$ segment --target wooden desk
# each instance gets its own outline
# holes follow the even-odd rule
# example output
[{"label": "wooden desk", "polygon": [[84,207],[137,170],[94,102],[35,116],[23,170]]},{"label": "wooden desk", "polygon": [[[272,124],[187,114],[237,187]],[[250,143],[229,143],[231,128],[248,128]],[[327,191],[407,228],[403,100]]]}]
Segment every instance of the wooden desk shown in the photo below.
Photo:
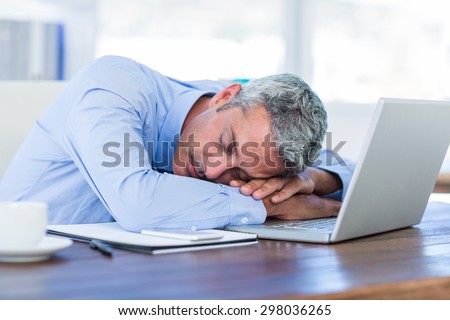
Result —
[{"label": "wooden desk", "polygon": [[300,298],[315,299],[319,298],[332,299],[450,299],[450,207],[440,212],[427,212],[421,224],[415,227],[331,245],[320,245],[279,241],[260,240],[258,245],[244,247],[154,256],[115,250],[113,258],[108,258],[91,249],[85,244],[77,243],[55,255],[53,259],[45,262],[28,264],[12,264],[0,263],[0,299],[255,299]]}]

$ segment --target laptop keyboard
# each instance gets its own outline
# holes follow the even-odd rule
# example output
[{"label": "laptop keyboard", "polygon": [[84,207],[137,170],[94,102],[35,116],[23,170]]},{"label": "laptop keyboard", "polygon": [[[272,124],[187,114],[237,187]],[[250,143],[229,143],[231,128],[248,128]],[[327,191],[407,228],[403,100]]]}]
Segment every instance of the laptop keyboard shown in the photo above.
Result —
[{"label": "laptop keyboard", "polygon": [[291,222],[286,222],[274,225],[272,225],[272,227],[289,229],[311,229],[320,230],[333,231],[336,223],[336,218],[323,218],[325,219],[320,219],[306,220]]}]

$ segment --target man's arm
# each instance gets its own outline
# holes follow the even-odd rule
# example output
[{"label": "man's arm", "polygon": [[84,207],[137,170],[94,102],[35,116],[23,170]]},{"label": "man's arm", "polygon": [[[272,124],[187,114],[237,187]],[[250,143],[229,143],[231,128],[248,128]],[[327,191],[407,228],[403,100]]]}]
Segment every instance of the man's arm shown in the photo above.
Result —
[{"label": "man's arm", "polygon": [[344,160],[329,150],[323,150],[315,163],[318,166],[308,168],[301,174],[297,176],[286,178],[274,178],[266,180],[254,180],[247,183],[240,181],[234,181],[230,185],[239,186],[243,194],[250,195],[256,199],[262,199],[268,216],[276,217],[282,219],[306,219],[323,217],[337,215],[340,208],[340,203],[348,188],[354,169],[354,163],[348,160]]},{"label": "man's arm", "polygon": [[337,200],[342,200],[345,196],[347,192],[348,188],[354,172],[356,163],[348,159],[343,159],[340,155],[335,153],[331,150],[322,150],[319,157],[315,163],[317,168],[325,171],[331,174],[335,177],[339,178],[340,183],[341,187],[337,190],[324,194],[324,196],[333,198]]},{"label": "man's arm", "polygon": [[341,200],[347,189],[351,179],[354,169],[354,163],[348,160],[344,160],[329,150],[323,150],[315,163],[317,166],[307,168],[304,172],[296,176],[284,178],[277,177],[268,179],[257,179],[249,182],[239,181],[233,181],[229,184],[240,188],[241,192],[246,195],[251,195],[256,199],[262,199],[271,195],[271,199],[273,203],[279,203],[298,193],[309,194],[330,197]]},{"label": "man's arm", "polygon": [[263,199],[267,214],[268,217],[272,217],[287,220],[310,219],[336,216],[339,212],[341,206],[341,202],[333,199],[323,198],[313,194],[295,194],[285,201],[278,203],[273,203],[270,198],[270,196]]}]

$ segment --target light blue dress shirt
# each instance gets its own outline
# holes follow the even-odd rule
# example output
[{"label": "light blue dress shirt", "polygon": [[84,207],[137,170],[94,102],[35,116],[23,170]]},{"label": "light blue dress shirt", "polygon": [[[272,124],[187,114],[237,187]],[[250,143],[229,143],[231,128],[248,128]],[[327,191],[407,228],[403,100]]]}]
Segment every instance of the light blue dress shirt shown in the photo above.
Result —
[{"label": "light blue dress shirt", "polygon": [[[223,83],[212,81],[183,82],[165,76],[137,62],[121,57],[107,56],[90,63],[70,82],[45,113],[37,122],[19,150],[7,171],[0,186],[0,201],[43,201],[49,204],[49,224],[108,222],[116,220],[126,229],[138,232],[145,228],[166,228],[199,229],[222,227],[226,225],[257,224],[264,222],[267,213],[262,202],[240,194],[239,189],[196,179],[171,174],[172,159],[182,125],[188,112],[197,99],[204,95],[213,95],[225,87]],[[341,175],[345,189],[351,177],[351,169],[332,164],[326,169]]]}]

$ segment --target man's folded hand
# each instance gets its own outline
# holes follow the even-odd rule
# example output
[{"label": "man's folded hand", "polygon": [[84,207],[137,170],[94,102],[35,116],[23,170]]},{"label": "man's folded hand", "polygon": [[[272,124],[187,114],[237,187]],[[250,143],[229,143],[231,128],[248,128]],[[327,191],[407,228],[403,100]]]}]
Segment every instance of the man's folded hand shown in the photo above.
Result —
[{"label": "man's folded hand", "polygon": [[332,193],[342,188],[342,183],[337,175],[321,169],[315,168],[307,168],[303,173],[297,176],[287,177],[277,177],[266,179],[258,179],[247,182],[239,180],[230,181],[230,186],[239,187],[242,194],[249,195],[258,200],[270,197],[271,202],[275,203],[280,203],[297,194],[307,194],[324,195]]}]

